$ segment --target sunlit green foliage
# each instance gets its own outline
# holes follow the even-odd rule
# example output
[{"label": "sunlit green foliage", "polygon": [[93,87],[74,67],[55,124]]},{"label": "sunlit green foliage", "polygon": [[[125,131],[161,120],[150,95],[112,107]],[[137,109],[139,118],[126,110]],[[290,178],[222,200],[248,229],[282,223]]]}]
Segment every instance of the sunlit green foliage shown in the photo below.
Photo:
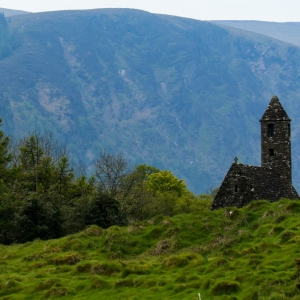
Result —
[{"label": "sunlit green foliage", "polygon": [[172,216],[176,214],[194,212],[203,209],[204,207],[192,193],[188,191],[183,180],[177,179],[170,171],[166,170],[162,171],[154,167],[145,165],[138,165],[122,182],[122,191],[118,197],[122,206],[122,208],[130,221],[145,220],[153,217],[157,215]]},{"label": "sunlit green foliage", "polygon": [[175,177],[170,171],[166,170],[162,171],[161,171],[148,175],[146,180],[147,188],[155,192],[168,193],[175,193],[180,197],[183,193],[187,191],[186,189],[186,185],[183,180],[180,180]]}]

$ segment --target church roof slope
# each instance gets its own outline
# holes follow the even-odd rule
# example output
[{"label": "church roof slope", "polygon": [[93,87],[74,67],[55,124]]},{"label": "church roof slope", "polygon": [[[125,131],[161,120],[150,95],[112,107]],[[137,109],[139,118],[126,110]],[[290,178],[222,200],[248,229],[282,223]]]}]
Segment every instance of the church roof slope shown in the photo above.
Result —
[{"label": "church roof slope", "polygon": [[260,121],[267,121],[282,120],[291,121],[286,112],[282,106],[277,96],[273,96],[269,104]]}]

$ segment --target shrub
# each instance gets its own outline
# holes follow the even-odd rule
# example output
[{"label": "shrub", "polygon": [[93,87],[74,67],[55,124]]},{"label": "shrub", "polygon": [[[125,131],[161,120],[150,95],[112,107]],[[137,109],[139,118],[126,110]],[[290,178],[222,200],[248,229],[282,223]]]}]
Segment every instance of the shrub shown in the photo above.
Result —
[{"label": "shrub", "polygon": [[86,217],[86,225],[96,225],[103,228],[107,228],[116,225],[122,226],[127,224],[126,216],[122,212],[118,201],[105,194],[98,194],[97,196],[91,204],[89,211]]},{"label": "shrub", "polygon": [[16,219],[17,227],[19,229],[17,235],[17,242],[23,242],[32,241],[38,238],[47,240],[45,239],[57,238],[61,236],[62,232],[61,224],[62,220],[61,216],[60,209],[52,203],[47,202],[38,199],[34,199],[35,195],[34,194],[29,196],[29,199],[26,200],[24,204],[20,209]]}]

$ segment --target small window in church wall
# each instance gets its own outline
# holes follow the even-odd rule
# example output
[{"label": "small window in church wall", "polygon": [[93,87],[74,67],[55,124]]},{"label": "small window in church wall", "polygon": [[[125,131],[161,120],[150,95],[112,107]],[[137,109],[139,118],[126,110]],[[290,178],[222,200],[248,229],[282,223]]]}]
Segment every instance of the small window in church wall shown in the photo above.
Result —
[{"label": "small window in church wall", "polygon": [[288,136],[290,137],[291,130],[290,129],[290,124],[288,124]]},{"label": "small window in church wall", "polygon": [[275,156],[275,152],[274,149],[269,149],[269,155],[271,156]]},{"label": "small window in church wall", "polygon": [[238,185],[235,185],[235,192],[238,192]]},{"label": "small window in church wall", "polygon": [[274,135],[274,124],[268,124],[268,135],[269,137],[273,137]]}]

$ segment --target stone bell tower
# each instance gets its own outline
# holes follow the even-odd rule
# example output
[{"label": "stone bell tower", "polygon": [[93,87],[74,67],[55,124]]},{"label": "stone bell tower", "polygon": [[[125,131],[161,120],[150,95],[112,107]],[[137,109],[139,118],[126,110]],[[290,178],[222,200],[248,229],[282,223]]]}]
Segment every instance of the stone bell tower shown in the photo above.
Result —
[{"label": "stone bell tower", "polygon": [[292,184],[291,163],[291,149],[290,124],[291,120],[283,108],[277,96],[273,96],[265,112],[260,120],[261,124],[261,167],[271,169],[278,173],[279,176],[286,179],[290,185]]}]

